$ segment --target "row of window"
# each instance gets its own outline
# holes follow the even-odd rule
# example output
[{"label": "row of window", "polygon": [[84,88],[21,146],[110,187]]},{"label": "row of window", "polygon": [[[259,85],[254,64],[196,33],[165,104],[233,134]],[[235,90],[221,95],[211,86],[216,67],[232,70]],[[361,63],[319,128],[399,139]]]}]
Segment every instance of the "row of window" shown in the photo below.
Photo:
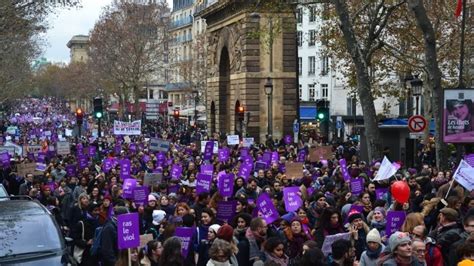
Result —
[{"label": "row of window", "polygon": [[[320,91],[320,93],[318,93],[317,92],[315,88],[315,84],[309,84],[308,87],[309,95],[308,100],[311,101],[316,101],[317,98],[326,99],[328,99],[329,95],[329,93],[328,84],[321,84]],[[303,91],[302,90],[302,86],[300,83],[299,88],[300,101],[301,100],[302,100]],[[320,94],[321,96],[322,97],[318,97],[318,94]]]},{"label": "row of window", "polygon": [[[323,55],[320,62],[321,64],[321,71],[320,75],[323,76],[327,76],[329,72],[329,58],[327,55]],[[316,65],[316,57],[314,56],[309,56],[308,59],[308,75],[315,75]],[[303,61],[302,57],[298,57],[298,70],[300,77],[303,73]]]},{"label": "row of window", "polygon": [[[315,46],[316,44],[316,30],[309,30],[308,33],[308,46]],[[298,47],[300,47],[302,46],[304,42],[303,37],[303,33],[302,31],[298,31],[297,34],[297,41]]]},{"label": "row of window", "polygon": [[[316,10],[316,6],[310,6],[308,7],[309,13],[309,22],[314,22],[316,21],[316,17],[317,13]],[[297,11],[297,16],[296,14],[297,19],[297,23],[303,23],[303,12],[304,14],[303,8],[298,8]]]}]

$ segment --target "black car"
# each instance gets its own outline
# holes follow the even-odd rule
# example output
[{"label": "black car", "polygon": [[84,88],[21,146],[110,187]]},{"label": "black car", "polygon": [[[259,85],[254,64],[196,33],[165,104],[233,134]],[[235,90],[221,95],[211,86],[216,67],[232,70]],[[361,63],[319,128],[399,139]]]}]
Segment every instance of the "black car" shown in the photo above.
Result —
[{"label": "black car", "polygon": [[6,201],[0,201],[0,265],[65,265],[72,264],[73,260],[66,245],[65,241],[57,223],[49,211],[41,203],[31,200],[10,200]]}]

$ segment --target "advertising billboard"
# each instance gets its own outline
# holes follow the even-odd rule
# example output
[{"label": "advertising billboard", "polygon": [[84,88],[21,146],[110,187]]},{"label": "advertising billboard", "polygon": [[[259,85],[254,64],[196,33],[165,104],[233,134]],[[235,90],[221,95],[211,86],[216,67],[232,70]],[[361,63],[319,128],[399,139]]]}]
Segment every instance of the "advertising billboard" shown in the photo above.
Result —
[{"label": "advertising billboard", "polygon": [[466,89],[444,89],[443,108],[443,140],[447,143],[474,143],[474,88],[470,88]]}]

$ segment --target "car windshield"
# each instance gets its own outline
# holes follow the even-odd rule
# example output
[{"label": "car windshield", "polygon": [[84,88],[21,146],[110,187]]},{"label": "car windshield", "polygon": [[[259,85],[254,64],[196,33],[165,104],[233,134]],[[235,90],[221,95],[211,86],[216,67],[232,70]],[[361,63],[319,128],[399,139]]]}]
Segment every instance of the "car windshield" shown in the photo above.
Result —
[{"label": "car windshield", "polygon": [[22,215],[22,212],[14,212],[10,213],[0,213],[0,258],[7,256],[29,253],[40,252],[51,250],[57,250],[62,249],[62,241],[56,226],[50,216],[45,213],[39,214],[34,214]]}]

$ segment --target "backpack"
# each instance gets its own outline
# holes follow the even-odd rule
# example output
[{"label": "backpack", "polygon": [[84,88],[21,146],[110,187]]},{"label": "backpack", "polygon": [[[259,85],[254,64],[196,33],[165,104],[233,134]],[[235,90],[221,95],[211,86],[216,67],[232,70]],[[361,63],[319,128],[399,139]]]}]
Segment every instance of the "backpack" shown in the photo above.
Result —
[{"label": "backpack", "polygon": [[90,249],[90,254],[93,256],[95,256],[99,254],[101,247],[101,236],[103,229],[102,225],[101,227],[96,227],[94,234],[93,241],[92,245]]}]

